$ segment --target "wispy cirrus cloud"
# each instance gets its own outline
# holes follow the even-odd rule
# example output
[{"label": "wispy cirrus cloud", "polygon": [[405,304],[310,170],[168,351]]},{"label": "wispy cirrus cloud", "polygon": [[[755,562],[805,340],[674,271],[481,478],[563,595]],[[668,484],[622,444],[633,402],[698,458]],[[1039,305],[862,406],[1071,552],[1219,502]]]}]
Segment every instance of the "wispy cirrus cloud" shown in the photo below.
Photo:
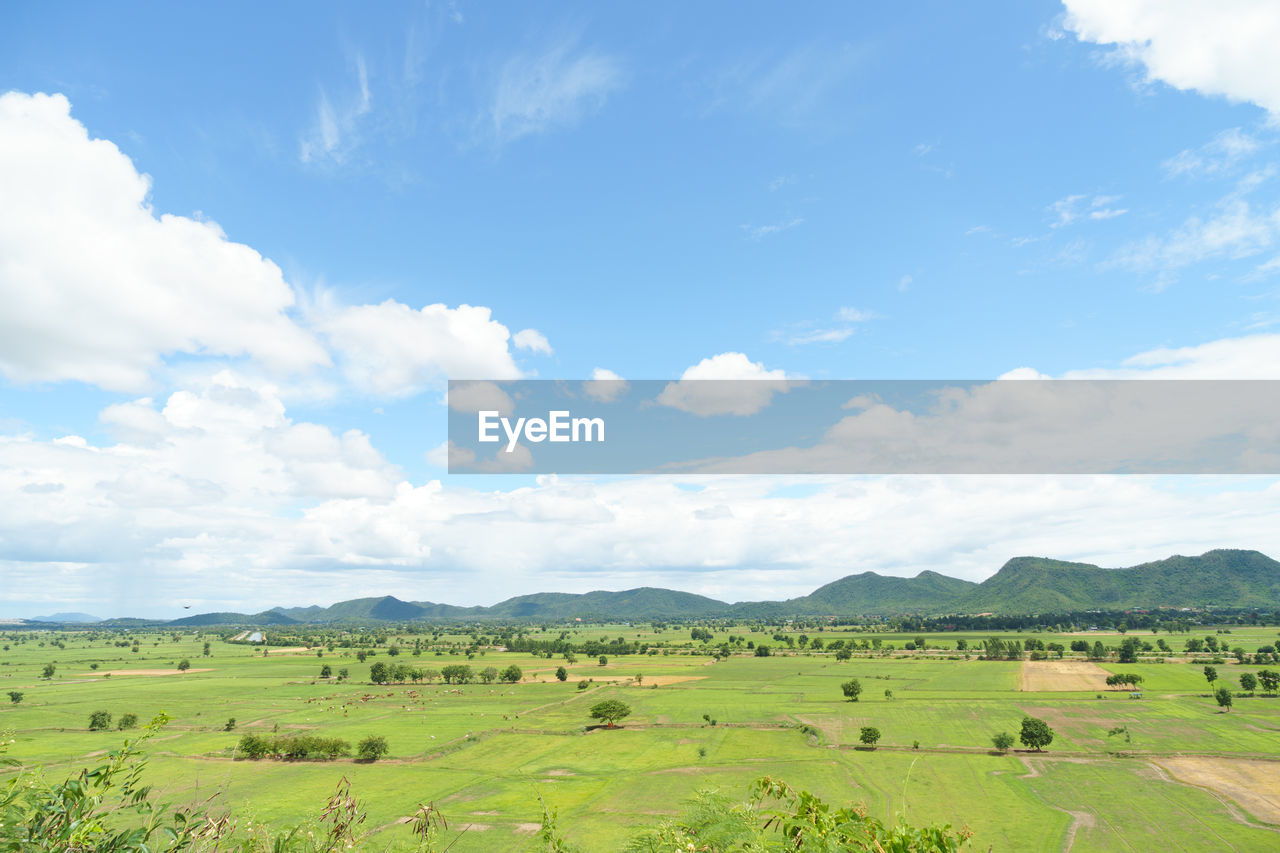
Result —
[{"label": "wispy cirrus cloud", "polygon": [[573,40],[561,42],[539,53],[513,56],[503,64],[493,91],[492,100],[483,117],[484,132],[497,145],[506,144],[526,136],[574,126],[585,116],[600,110],[611,95],[624,86],[624,74],[620,61],[615,57],[588,49],[579,49]]},{"label": "wispy cirrus cloud", "polygon": [[332,97],[323,85],[318,94],[313,123],[300,142],[299,156],[302,163],[321,163],[342,164],[360,142],[360,121],[372,111],[373,98],[370,87],[368,67],[363,53],[355,53],[352,59],[352,79],[342,96]]},{"label": "wispy cirrus cloud", "polygon": [[1122,197],[1117,195],[1095,195],[1091,197],[1083,193],[1062,198],[1050,205],[1048,209],[1054,216],[1054,221],[1050,224],[1050,228],[1062,228],[1083,220],[1090,220],[1094,221],[1110,219],[1123,215],[1129,211],[1125,208],[1120,208],[1112,206]]},{"label": "wispy cirrus cloud", "polygon": [[753,241],[757,241],[797,227],[803,224],[805,220],[798,217],[772,224],[763,225],[743,224],[738,227]]},{"label": "wispy cirrus cloud", "polygon": [[1196,148],[1185,149],[1161,163],[1168,176],[1210,176],[1229,171],[1262,148],[1262,143],[1254,136],[1237,127],[1224,130],[1216,135],[1208,142]]},{"label": "wispy cirrus cloud", "polygon": [[879,318],[879,314],[869,310],[846,306],[839,309],[834,315],[835,325],[808,323],[795,324],[787,328],[773,331],[770,336],[770,340],[782,342],[791,346],[840,343],[851,337],[856,331],[855,326]]}]

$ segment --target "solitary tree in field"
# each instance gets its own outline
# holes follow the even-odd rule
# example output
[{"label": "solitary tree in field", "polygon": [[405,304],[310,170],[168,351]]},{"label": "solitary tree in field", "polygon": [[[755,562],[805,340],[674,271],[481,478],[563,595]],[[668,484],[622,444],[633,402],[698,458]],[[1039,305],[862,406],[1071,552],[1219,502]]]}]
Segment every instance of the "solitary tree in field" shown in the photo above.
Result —
[{"label": "solitary tree in field", "polygon": [[9,691],[8,696],[12,704],[18,704],[22,702],[24,695],[24,693],[20,691]]},{"label": "solitary tree in field", "polygon": [[1233,702],[1233,696],[1231,691],[1225,684],[1218,687],[1214,695],[1218,705],[1224,709],[1224,711],[1229,712]]},{"label": "solitary tree in field", "polygon": [[623,719],[631,714],[631,707],[618,699],[609,699],[596,704],[590,710],[590,716],[594,719],[605,721],[609,728],[614,728],[616,721]]},{"label": "solitary tree in field", "polygon": [[992,742],[995,748],[1002,753],[1006,752],[1014,745],[1014,739],[1012,735],[1006,732],[1002,732],[992,736]]},{"label": "solitary tree in field", "polygon": [[138,719],[136,714],[130,713],[126,713],[121,716],[117,725],[118,730],[122,731],[136,728],[138,724]]},{"label": "solitary tree in field", "polygon": [[842,683],[841,688],[845,697],[854,702],[858,701],[859,694],[863,691],[859,680],[855,678]]},{"label": "solitary tree in field", "polygon": [[332,669],[329,664],[325,664],[321,666],[320,677],[323,678],[330,678],[332,675]]},{"label": "solitary tree in field", "polygon": [[42,670],[42,677],[47,680],[52,678],[56,672],[56,666],[52,663],[47,663]]},{"label": "solitary tree in field", "polygon": [[1045,721],[1039,718],[1025,717],[1021,725],[1020,740],[1024,745],[1037,751],[1041,751],[1053,741],[1054,733]]},{"label": "solitary tree in field", "polygon": [[859,739],[865,745],[874,748],[876,744],[881,737],[881,733],[879,729],[873,726],[865,726],[860,729]]},{"label": "solitary tree in field", "polygon": [[1215,666],[1204,666],[1203,672],[1206,679],[1211,687],[1216,680],[1218,676]]},{"label": "solitary tree in field", "polygon": [[360,760],[374,762],[388,754],[389,750],[386,738],[381,736],[368,736],[358,743],[357,755]]},{"label": "solitary tree in field", "polygon": [[560,666],[555,670],[555,675],[558,680],[562,682],[566,681],[568,677],[568,671],[564,666]]},{"label": "solitary tree in field", "polygon": [[177,667],[179,671],[184,672],[190,669],[191,667],[189,660],[184,658],[178,663]]},{"label": "solitary tree in field", "polygon": [[1255,691],[1257,687],[1258,681],[1256,677],[1253,673],[1246,672],[1240,675],[1240,685],[1242,690],[1251,693]]},{"label": "solitary tree in field", "polygon": [[97,731],[106,730],[110,725],[112,717],[112,713],[101,710],[90,713],[89,731]]}]

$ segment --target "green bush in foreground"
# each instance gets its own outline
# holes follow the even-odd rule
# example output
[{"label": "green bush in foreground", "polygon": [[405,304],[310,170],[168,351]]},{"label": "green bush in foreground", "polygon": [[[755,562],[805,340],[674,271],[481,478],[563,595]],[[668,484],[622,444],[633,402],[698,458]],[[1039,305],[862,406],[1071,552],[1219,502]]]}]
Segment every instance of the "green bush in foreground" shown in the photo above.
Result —
[{"label": "green bush in foreground", "polygon": [[868,815],[862,806],[835,807],[806,791],[797,791],[781,781],[766,777],[754,783],[752,798],[744,804],[715,791],[698,791],[683,814],[633,838],[625,849],[631,853],[661,853],[690,849],[712,853],[766,853],[770,851],[796,851],[800,853],[836,853],[840,851],[875,851],[879,853],[956,853],[972,834],[966,827],[955,831],[948,825],[918,828],[900,821],[890,827]]}]

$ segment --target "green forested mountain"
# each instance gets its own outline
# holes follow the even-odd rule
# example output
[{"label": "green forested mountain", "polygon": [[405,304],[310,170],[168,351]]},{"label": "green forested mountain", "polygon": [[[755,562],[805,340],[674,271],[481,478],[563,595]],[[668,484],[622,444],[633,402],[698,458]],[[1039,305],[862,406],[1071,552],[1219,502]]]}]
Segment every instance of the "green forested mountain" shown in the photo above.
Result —
[{"label": "green forested mountain", "polygon": [[1091,565],[1030,557],[1012,558],[999,571],[956,602],[956,608],[968,613],[989,611],[1011,613],[1166,606],[1219,606],[1268,608],[1280,606],[1280,563],[1256,551],[1219,549],[1194,557],[1176,556],[1124,569],[1106,569]]},{"label": "green forested mountain", "polygon": [[984,583],[973,583],[926,570],[913,578],[884,576],[871,572],[848,576],[822,586],[809,595],[784,601],[744,602],[732,605],[696,594],[648,587],[617,592],[543,593],[513,597],[490,607],[467,607],[401,600],[392,596],[357,599],[331,605],[269,610],[260,614],[210,613],[174,620],[173,625],[399,622],[432,619],[495,618],[546,621],[580,618],[589,620],[688,619],[724,617],[755,618],[814,616],[977,613],[1019,614],[1164,607],[1280,607],[1280,563],[1256,551],[1220,549],[1195,557],[1176,556],[1119,570],[1030,556],[1011,559]]}]

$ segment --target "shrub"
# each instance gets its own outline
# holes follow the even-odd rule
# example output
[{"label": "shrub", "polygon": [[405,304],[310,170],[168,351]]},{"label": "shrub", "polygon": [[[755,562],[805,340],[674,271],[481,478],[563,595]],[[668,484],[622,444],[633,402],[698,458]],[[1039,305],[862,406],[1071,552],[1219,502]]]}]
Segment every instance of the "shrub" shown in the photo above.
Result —
[{"label": "shrub", "polygon": [[1014,739],[1012,735],[1006,732],[1002,732],[992,736],[992,743],[996,749],[1003,753],[1008,751],[1014,745]]},{"label": "shrub", "polygon": [[118,730],[126,730],[138,727],[138,718],[136,714],[130,713],[126,713],[121,716],[117,725]]},{"label": "shrub", "polygon": [[357,755],[362,761],[374,762],[388,754],[389,750],[386,738],[381,736],[369,736],[361,740],[357,748]]},{"label": "shrub", "polygon": [[95,731],[106,730],[111,725],[112,713],[102,710],[91,712],[89,723],[89,731]]}]

